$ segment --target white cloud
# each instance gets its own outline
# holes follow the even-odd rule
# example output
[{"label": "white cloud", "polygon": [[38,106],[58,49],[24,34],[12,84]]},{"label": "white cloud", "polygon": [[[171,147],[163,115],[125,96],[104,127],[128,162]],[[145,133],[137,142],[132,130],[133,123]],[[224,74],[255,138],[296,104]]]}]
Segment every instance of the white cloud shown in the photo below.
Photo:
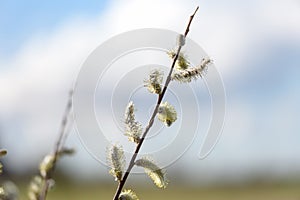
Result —
[{"label": "white cloud", "polygon": [[[11,59],[1,63],[5,68],[0,69],[0,94],[1,98],[0,113],[4,122],[12,121],[16,119],[21,119],[18,125],[25,136],[33,139],[26,144],[20,144],[20,153],[24,148],[34,155],[37,149],[48,150],[52,142],[44,146],[44,142],[49,142],[48,137],[55,138],[60,120],[66,100],[67,92],[85,59],[95,47],[113,35],[133,29],[150,27],[171,29],[179,32],[183,31],[189,16],[199,2],[195,1],[188,2],[181,0],[170,0],[160,1],[156,0],[146,1],[137,0],[125,1],[117,0],[110,3],[106,11],[94,19],[84,18],[69,19],[56,29],[49,33],[39,33],[33,36]],[[268,24],[267,35],[280,30],[295,35],[299,34],[299,27],[300,15],[298,2],[290,0],[265,3],[260,3],[260,10],[256,13],[257,18],[249,18],[245,19],[243,13],[247,11],[237,9],[231,13],[231,6],[224,2],[217,5],[213,3],[204,2],[192,25],[190,37],[204,47],[208,54],[212,56],[223,75],[230,78],[234,73],[241,73],[241,70],[234,68],[246,52],[245,48],[253,41],[253,37],[260,37],[254,30]],[[9,132],[14,129],[7,128],[7,134],[18,135],[23,133]]]},{"label": "white cloud", "polygon": [[260,23],[261,27],[268,30],[270,34],[275,34],[279,33],[286,37],[292,37],[289,39],[300,41],[300,28],[299,24],[300,18],[300,5],[299,1],[295,0],[277,0],[276,3],[270,0],[266,5],[261,3],[259,7],[258,5],[259,18],[257,19]]}]

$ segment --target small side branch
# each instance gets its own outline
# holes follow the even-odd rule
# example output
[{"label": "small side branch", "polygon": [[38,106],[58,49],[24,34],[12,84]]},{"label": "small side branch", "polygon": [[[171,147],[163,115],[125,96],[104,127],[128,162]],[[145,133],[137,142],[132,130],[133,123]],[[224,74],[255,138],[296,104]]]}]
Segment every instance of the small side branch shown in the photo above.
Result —
[{"label": "small side branch", "polygon": [[198,10],[199,10],[199,6],[197,6],[196,10],[194,12],[190,17],[189,23],[188,23],[184,36],[185,34],[185,38],[187,36],[190,30],[190,27],[193,19]]},{"label": "small side branch", "polygon": [[64,146],[66,139],[69,133],[68,129],[67,131],[68,124],[70,120],[70,116],[72,109],[72,102],[73,90],[71,90],[69,94],[68,100],[61,123],[59,131],[59,135],[57,140],[55,144],[54,151],[53,156],[54,154],[53,166],[51,170],[52,171],[49,171],[44,179],[44,183],[42,188],[41,191],[39,200],[46,200],[47,195],[51,184],[51,181],[53,174],[55,170],[57,161],[58,161],[59,155]]}]

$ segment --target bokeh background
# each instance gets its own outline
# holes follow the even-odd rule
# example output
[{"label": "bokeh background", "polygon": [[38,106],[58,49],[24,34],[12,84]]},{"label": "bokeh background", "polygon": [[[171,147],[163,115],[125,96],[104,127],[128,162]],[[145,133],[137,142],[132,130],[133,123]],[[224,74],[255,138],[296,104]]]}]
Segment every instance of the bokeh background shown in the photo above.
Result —
[{"label": "bokeh background", "polygon": [[[213,152],[205,160],[198,160],[197,155],[201,141],[196,141],[186,153],[167,170],[171,186],[165,191],[159,191],[144,176],[136,175],[129,178],[128,186],[134,187],[142,199],[201,199],[300,199],[300,191],[300,110],[300,2],[296,0],[255,0],[246,2],[235,0],[224,1],[162,0],[117,0],[107,1],[103,0],[74,2],[62,1],[12,1],[0,1],[0,147],[7,149],[9,153],[2,161],[5,166],[5,173],[1,180],[13,180],[20,188],[20,192],[23,197],[26,189],[26,183],[37,170],[38,162],[53,148],[70,88],[73,84],[82,64],[87,57],[98,45],[115,35],[137,28],[162,28],[182,32],[190,15],[198,4],[201,8],[193,22],[189,37],[201,45],[213,60],[223,79],[227,97],[225,125],[220,139]],[[76,155],[60,161],[57,171],[57,185],[50,195],[48,199],[108,199],[113,195],[115,183],[107,173],[107,169],[93,158],[82,145],[74,129],[67,141],[67,145],[76,149]]]}]

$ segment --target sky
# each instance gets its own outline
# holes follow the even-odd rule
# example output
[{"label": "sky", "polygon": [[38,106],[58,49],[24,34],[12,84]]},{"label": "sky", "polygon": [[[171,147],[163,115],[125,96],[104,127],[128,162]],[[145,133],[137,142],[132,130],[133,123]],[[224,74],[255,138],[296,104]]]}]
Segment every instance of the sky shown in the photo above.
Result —
[{"label": "sky", "polygon": [[[270,177],[299,177],[300,155],[300,127],[299,123],[300,113],[300,67],[300,2],[296,0],[254,1],[245,2],[236,0],[225,1],[143,0],[128,0],[69,2],[54,1],[40,2],[31,0],[26,2],[18,1],[1,1],[0,8],[0,144],[10,152],[5,160],[9,169],[19,173],[24,169],[35,167],[43,155],[53,147],[69,89],[77,76],[81,66],[90,53],[103,42],[118,34],[138,28],[163,28],[178,32],[182,32],[190,15],[198,4],[200,9],[193,23],[189,37],[200,45],[213,60],[222,77],[226,93],[226,119],[221,137],[213,152],[204,160],[197,159],[196,155],[199,149],[201,137],[197,139],[188,151],[174,166],[174,171],[186,165],[189,169],[200,170],[198,179],[191,174],[186,175],[197,182],[204,177],[206,181],[213,178],[225,177],[235,179],[232,175],[238,173],[245,177],[254,173],[265,173]],[[64,167],[69,169],[76,162],[85,163],[88,170],[82,176],[98,170],[106,171],[87,152],[74,130],[67,143],[77,149],[77,155],[62,162]],[[65,170],[72,174],[82,167],[79,165],[72,170]]]}]

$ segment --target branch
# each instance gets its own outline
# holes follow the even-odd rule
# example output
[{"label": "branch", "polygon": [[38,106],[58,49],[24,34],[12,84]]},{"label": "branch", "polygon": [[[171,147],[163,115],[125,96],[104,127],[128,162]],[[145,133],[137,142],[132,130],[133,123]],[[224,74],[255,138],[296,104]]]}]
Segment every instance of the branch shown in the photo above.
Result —
[{"label": "branch", "polygon": [[188,35],[192,21],[195,15],[199,8],[199,6],[197,6],[196,10],[194,12],[190,17],[190,19],[185,32],[184,36],[186,37]]},{"label": "branch", "polygon": [[[154,122],[155,116],[157,115],[159,107],[167,90],[169,84],[171,80],[171,76],[176,62],[179,56],[182,47],[183,46],[179,45],[175,56],[172,63],[169,73],[165,82],[164,87],[161,93],[159,94],[155,108],[149,121],[139,142],[131,159],[128,167],[127,170],[119,184],[113,199],[118,200],[120,194],[132,169],[135,163],[136,158],[138,154],[146,136],[152,126]],[[184,36],[185,38],[189,32],[190,26],[193,19],[195,15],[199,8],[198,6],[195,11],[190,17]]]},{"label": "branch", "polygon": [[70,114],[72,110],[72,101],[73,91],[72,89],[69,93],[68,101],[65,109],[62,121],[60,127],[59,136],[55,144],[54,151],[54,155],[53,166],[51,170],[45,177],[43,187],[40,194],[39,200],[45,200],[50,186],[52,177],[56,167],[56,164],[58,160],[61,150],[62,150],[69,132],[67,129],[68,122],[70,121]]}]

